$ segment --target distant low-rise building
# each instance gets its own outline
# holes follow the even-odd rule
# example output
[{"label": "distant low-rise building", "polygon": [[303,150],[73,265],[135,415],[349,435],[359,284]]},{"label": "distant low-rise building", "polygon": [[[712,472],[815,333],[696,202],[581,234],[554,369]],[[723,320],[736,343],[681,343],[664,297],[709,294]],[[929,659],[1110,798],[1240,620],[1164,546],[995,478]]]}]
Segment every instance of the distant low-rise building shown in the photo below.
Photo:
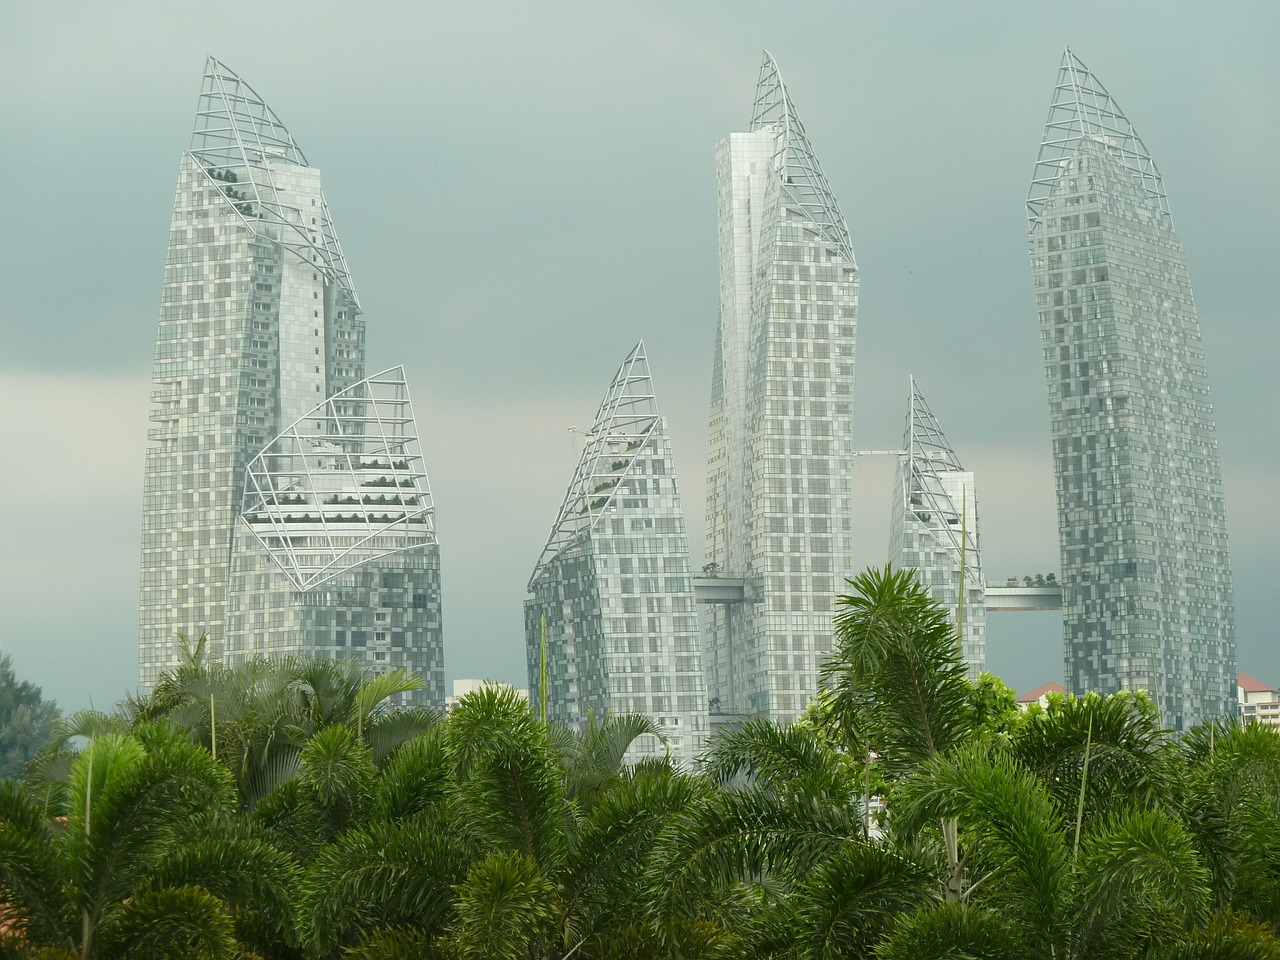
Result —
[{"label": "distant low-rise building", "polygon": [[1030,691],[1017,695],[1016,699],[1020,709],[1024,711],[1028,710],[1032,704],[1038,704],[1042,708],[1047,706],[1049,693],[1066,693],[1063,685],[1056,682],[1050,681]]},{"label": "distant low-rise building", "polygon": [[1242,722],[1254,722],[1280,728],[1280,692],[1255,678],[1243,673],[1237,673],[1237,692]]}]

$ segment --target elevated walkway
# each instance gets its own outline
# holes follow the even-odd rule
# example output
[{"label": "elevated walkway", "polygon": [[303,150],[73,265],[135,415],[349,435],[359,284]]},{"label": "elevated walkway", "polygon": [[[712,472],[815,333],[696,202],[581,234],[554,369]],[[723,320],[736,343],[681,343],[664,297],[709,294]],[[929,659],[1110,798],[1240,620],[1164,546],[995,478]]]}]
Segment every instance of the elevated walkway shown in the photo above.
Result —
[{"label": "elevated walkway", "polygon": [[1022,585],[994,584],[988,583],[985,592],[987,612],[1008,612],[1053,611],[1062,609],[1062,592],[1060,584],[1049,584],[1028,586]]},{"label": "elevated walkway", "polygon": [[693,577],[693,582],[696,602],[702,604],[712,603],[727,604],[746,602],[744,578],[722,577],[704,577]]}]

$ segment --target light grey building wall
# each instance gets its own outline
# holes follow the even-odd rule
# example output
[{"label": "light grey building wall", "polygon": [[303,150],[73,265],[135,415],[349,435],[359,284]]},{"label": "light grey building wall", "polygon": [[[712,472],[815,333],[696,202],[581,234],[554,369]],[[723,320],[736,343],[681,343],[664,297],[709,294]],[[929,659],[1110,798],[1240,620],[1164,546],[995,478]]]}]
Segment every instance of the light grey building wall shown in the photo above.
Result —
[{"label": "light grey building wall", "polygon": [[1174,230],[1162,179],[1145,145],[1098,79],[1069,50],[1064,54],[1028,201],[1031,258],[1048,391],[1059,516],[1067,688],[1073,692],[1149,689],[1166,724],[1179,731],[1202,719],[1235,713],[1236,651],[1230,561],[1218,451],[1199,325],[1182,244]]},{"label": "light grey building wall", "polygon": [[[333,631],[346,608],[371,606],[369,620],[392,611],[364,582],[382,584],[381,567],[343,568],[344,582],[323,576],[281,587],[291,575],[281,561],[296,545],[313,553],[321,547],[301,534],[301,510],[289,519],[288,548],[273,556],[241,517],[249,464],[267,448],[280,452],[281,437],[288,433],[291,457],[310,444],[349,459],[374,450],[355,435],[335,436],[333,430],[362,430],[358,396],[345,418],[315,414],[326,402],[363,381],[365,325],[319,178],[283,124],[250,86],[212,57],[206,67],[190,148],[181,161],[165,267],[145,468],[140,611],[140,684],[146,689],[179,660],[178,634],[209,635],[218,651],[333,653]],[[409,560],[401,550],[436,551],[429,507],[414,522],[411,547],[397,546],[391,570],[413,566],[438,571],[438,558]],[[318,491],[289,487],[292,465],[264,461],[260,474],[279,473],[276,508],[307,503]],[[415,631],[411,642],[439,661],[438,591],[423,580],[418,577],[436,612],[434,628]],[[365,522],[369,536],[397,537],[394,523]],[[411,412],[395,441],[417,442]],[[324,549],[348,557],[344,546],[327,543]],[[444,698],[434,687],[422,702]],[[420,463],[415,446],[405,454]],[[269,618],[263,592],[271,594]],[[246,647],[249,629],[258,638]],[[377,563],[368,549],[363,562]]]},{"label": "light grey building wall", "polygon": [[[525,608],[525,631],[531,701],[536,712],[545,700],[547,717],[579,731],[610,714],[642,714],[654,719],[675,761],[688,764],[699,753],[708,733],[707,703],[684,514],[665,421],[659,415],[643,344],[638,344],[619,368],[602,402],[549,537],[531,577]],[[662,754],[665,748],[652,737],[642,737],[631,747],[629,760]],[[542,686],[544,649],[546,688]]]},{"label": "light grey building wall", "polygon": [[[960,626],[961,653],[971,679],[977,679],[986,667],[986,604],[980,545],[978,504],[973,473],[964,469],[913,378],[902,453],[899,460],[891,518],[889,561],[896,566],[915,569],[921,582]],[[965,601],[961,604],[962,583]]]},{"label": "light grey building wall", "polygon": [[705,666],[713,712],[789,721],[802,713],[816,689],[821,658],[831,649],[832,600],[852,571],[851,475],[854,356],[858,291],[857,267],[845,222],[771,56],[765,53],[749,132],[730,134],[716,151],[721,303],[712,376],[706,511],[706,560],[710,572],[746,580],[746,603],[710,605],[705,634]]}]

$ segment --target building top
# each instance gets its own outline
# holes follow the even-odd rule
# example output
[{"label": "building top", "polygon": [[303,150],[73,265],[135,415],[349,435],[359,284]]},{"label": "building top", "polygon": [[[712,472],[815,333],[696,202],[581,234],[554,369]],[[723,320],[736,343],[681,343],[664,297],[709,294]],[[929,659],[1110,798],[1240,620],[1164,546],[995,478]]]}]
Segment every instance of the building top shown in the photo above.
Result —
[{"label": "building top", "polygon": [[643,341],[639,341],[617,371],[599,409],[554,524],[529,581],[530,591],[548,565],[565,547],[590,530],[609,506],[633,464],[660,423]]},{"label": "building top", "polygon": [[212,55],[207,61],[189,151],[209,180],[254,235],[265,235],[321,271],[344,291],[352,307],[358,308],[358,300],[323,192],[317,208],[298,206],[301,201],[290,193],[278,171],[281,165],[305,169],[310,166],[288,129],[250,85]]},{"label": "building top", "polygon": [[1063,685],[1056,682],[1050,681],[1028,692],[1017,695],[1017,702],[1021,704],[1029,704],[1039,701],[1051,693],[1065,693],[1065,689]]},{"label": "building top", "polygon": [[1028,228],[1034,228],[1040,213],[1050,196],[1063,163],[1077,153],[1084,142],[1093,141],[1107,147],[1142,187],[1171,225],[1168,203],[1162,178],[1149,152],[1123,112],[1101,83],[1070,49],[1065,48],[1027,200]]},{"label": "building top", "polygon": [[847,225],[788,94],[776,62],[766,49],[757,87],[750,130],[755,131],[771,128],[778,133],[778,152],[775,156],[775,168],[782,179],[784,202],[803,208],[805,219],[817,225],[826,240],[839,246],[842,256],[856,266],[853,250]]}]

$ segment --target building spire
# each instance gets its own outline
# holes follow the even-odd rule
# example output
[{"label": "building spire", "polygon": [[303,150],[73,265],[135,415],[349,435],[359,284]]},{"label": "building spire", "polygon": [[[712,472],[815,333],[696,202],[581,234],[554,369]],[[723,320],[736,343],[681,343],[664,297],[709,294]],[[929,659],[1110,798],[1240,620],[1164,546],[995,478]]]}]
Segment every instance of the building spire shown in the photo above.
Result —
[{"label": "building spire", "polygon": [[778,149],[775,155],[775,168],[782,179],[783,193],[786,203],[803,207],[805,218],[818,225],[825,239],[839,246],[842,255],[852,263],[855,259],[847,225],[813,150],[787,91],[776,62],[770,53],[765,50],[756,92],[750,129],[754,131],[771,128],[778,133]]},{"label": "building spire", "polygon": [[1027,206],[1029,227],[1033,227],[1050,196],[1064,161],[1074,156],[1086,141],[1096,142],[1109,149],[1140,185],[1171,225],[1168,203],[1162,178],[1148,150],[1119,106],[1085,64],[1067,47],[1064,51],[1028,195]]},{"label": "building spire", "polygon": [[639,341],[618,369],[600,406],[591,429],[586,435],[586,443],[547,542],[530,578],[530,591],[550,561],[578,536],[592,527],[597,519],[608,507],[646,442],[660,422],[643,341]]},{"label": "building spire", "polygon": [[324,195],[315,211],[299,212],[296,199],[288,197],[276,184],[271,170],[284,164],[306,168],[310,164],[281,120],[249,84],[211,55],[207,60],[189,153],[248,229],[259,235],[263,223],[272,224],[271,237],[307,263],[312,263],[345,293],[350,305],[358,310],[358,300]]}]

